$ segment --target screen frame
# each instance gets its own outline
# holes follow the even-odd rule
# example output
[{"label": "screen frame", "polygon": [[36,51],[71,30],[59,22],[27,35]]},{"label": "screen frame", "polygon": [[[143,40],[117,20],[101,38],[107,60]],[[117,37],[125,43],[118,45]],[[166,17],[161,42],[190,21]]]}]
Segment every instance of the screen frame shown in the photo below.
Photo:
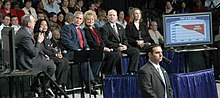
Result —
[{"label": "screen frame", "polygon": [[[185,47],[191,46],[206,45],[214,44],[213,43],[213,37],[212,22],[212,13],[210,12],[202,12],[198,13],[189,13],[177,14],[163,15],[163,29],[164,33],[163,31],[164,39],[164,47],[168,48],[169,47],[180,47],[187,46]],[[209,15],[210,33],[209,32],[210,36],[209,34],[210,38],[210,41],[208,42],[203,42],[187,43],[171,44],[167,45],[167,40],[166,25],[165,20],[166,22],[165,18],[169,17],[173,17],[188,16],[195,16],[197,15]]]}]

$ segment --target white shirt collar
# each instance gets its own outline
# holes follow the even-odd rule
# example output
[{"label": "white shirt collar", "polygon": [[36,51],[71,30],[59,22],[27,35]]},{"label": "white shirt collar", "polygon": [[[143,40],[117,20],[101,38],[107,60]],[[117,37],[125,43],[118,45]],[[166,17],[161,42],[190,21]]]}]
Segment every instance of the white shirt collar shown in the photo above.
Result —
[{"label": "white shirt collar", "polygon": [[149,60],[150,64],[151,62],[152,64],[156,69],[161,67],[160,66],[159,64],[156,64]]}]

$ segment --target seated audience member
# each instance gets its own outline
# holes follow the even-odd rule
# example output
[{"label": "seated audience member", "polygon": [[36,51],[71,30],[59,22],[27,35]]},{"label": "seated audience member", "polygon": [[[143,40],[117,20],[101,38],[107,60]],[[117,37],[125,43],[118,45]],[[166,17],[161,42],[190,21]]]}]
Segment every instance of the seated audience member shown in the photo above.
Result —
[{"label": "seated audience member", "polygon": [[53,12],[57,14],[61,11],[60,8],[60,7],[56,2],[55,4],[54,0],[48,0],[48,3],[44,6],[44,10],[45,10],[49,13]]},{"label": "seated audience member", "polygon": [[64,15],[62,13],[58,13],[57,18],[57,24],[62,28],[65,24],[64,19]]},{"label": "seated audience member", "polygon": [[37,20],[42,19],[48,20],[48,18],[46,18],[46,15],[44,13],[40,12],[37,14]]},{"label": "seated audience member", "polygon": [[139,55],[140,51],[136,48],[129,46],[128,41],[125,34],[125,31],[122,26],[116,23],[117,17],[117,13],[114,9],[110,10],[109,9],[107,17],[108,19],[108,23],[107,23],[102,27],[102,31],[100,32],[105,32],[107,37],[106,47],[112,48],[114,50],[112,51],[117,51],[122,53],[126,53],[130,59],[129,66],[127,72],[127,74],[136,74],[137,70],[138,72]]},{"label": "seated audience member", "polygon": [[167,1],[165,7],[164,15],[165,13],[165,15],[170,14],[175,14],[176,12],[172,5],[170,1]]},{"label": "seated audience member", "polygon": [[196,3],[196,7],[195,5],[192,9],[192,12],[195,12],[193,13],[198,12],[207,12],[208,10],[208,8],[204,6],[200,0],[198,0]]},{"label": "seated audience member", "polygon": [[119,16],[117,20],[117,23],[123,26],[124,30],[126,27],[127,23],[125,19],[124,20],[125,15],[124,17],[124,11],[119,11]]},{"label": "seated audience member", "polygon": [[51,29],[52,30],[56,29],[60,30],[61,28],[57,23],[57,14],[53,12],[52,12],[50,13],[49,14],[49,25]]},{"label": "seated audience member", "polygon": [[6,16],[10,16],[9,17],[13,16],[17,16],[17,14],[15,10],[13,9],[11,9],[11,1],[9,0],[4,0],[3,4],[3,8],[1,10],[0,8],[0,12]]},{"label": "seated audience member", "polygon": [[149,60],[145,65],[141,67],[140,71],[138,72],[137,79],[138,84],[141,97],[142,98],[173,98],[173,93],[170,82],[168,74],[165,69],[161,67],[159,63],[162,61],[163,56],[162,52],[162,48],[158,45],[157,45],[151,44],[153,45],[150,45],[148,50],[147,53]]},{"label": "seated audience member", "polygon": [[89,5],[89,10],[96,11],[97,8],[94,2],[90,2]]},{"label": "seated audience member", "polygon": [[74,16],[72,12],[68,13],[67,13],[65,17],[65,25],[69,25],[69,24],[73,23],[73,18]]},{"label": "seated audience member", "polygon": [[[56,66],[53,61],[48,59],[48,56],[44,54],[42,44],[41,45],[42,41],[43,43],[44,37],[43,33],[39,33],[39,34],[36,40],[34,39],[33,35],[33,31],[35,24],[35,20],[33,16],[29,15],[24,15],[22,18],[21,25],[22,27],[20,28],[15,36],[16,55],[17,63],[19,69],[24,70],[36,70],[43,71],[47,73],[55,80],[55,78],[53,78],[56,68]],[[36,93],[41,94],[43,93],[42,89],[40,89],[40,85],[36,80],[31,87],[31,91],[35,91]],[[47,84],[46,87],[48,87],[49,81],[46,77],[45,83]]]},{"label": "seated audience member", "polygon": [[13,27],[15,32],[16,34],[17,32],[21,27],[18,22],[18,20],[17,16],[12,16],[11,19],[11,25],[12,23],[11,27]]},{"label": "seated audience member", "polygon": [[164,39],[163,41],[163,37],[158,30],[158,26],[156,21],[151,21],[150,23],[150,27],[149,32],[150,36],[153,40],[155,44],[158,44],[163,45]]},{"label": "seated audience member", "polygon": [[37,15],[35,10],[32,6],[31,8],[32,4],[32,0],[26,0],[25,7],[23,8],[22,9],[26,15],[30,14],[31,15],[35,18],[36,21],[37,19]]},{"label": "seated audience member", "polygon": [[10,18],[11,20],[10,16],[4,16],[3,18],[3,22],[0,26],[0,39],[2,39],[1,34],[2,36],[2,32],[1,32],[4,27],[10,27]]},{"label": "seated audience member", "polygon": [[[43,42],[42,41],[43,48],[43,52],[50,58],[48,59],[52,59],[56,65],[56,72],[55,70],[56,81],[59,86],[62,87],[62,85],[64,86],[66,84],[67,80],[68,73],[70,68],[69,67],[69,61],[65,58],[63,56],[59,48],[60,47],[55,47],[54,49],[54,47],[50,37],[49,38],[49,33],[51,33],[50,28],[49,30],[48,22],[45,20],[41,20],[41,19],[36,21],[36,24],[34,28],[34,32],[39,33],[43,33],[45,38]],[[41,27],[42,31],[40,29]]]},{"label": "seated audience member", "polygon": [[75,13],[76,9],[75,7],[77,0],[69,0],[69,7],[68,5],[69,12],[74,13]]},{"label": "seated audience member", "polygon": [[103,27],[101,26],[105,25],[105,23],[107,23],[106,15],[106,11],[102,10],[100,11],[98,11],[98,17],[97,15],[98,18],[95,24],[95,27]]},{"label": "seated audience member", "polygon": [[20,2],[14,2],[14,7],[13,7],[15,10],[17,14],[18,22],[20,26],[21,23],[21,17],[25,15],[24,11],[19,7]]},{"label": "seated audience member", "polygon": [[84,11],[86,11],[86,8],[84,6],[84,1],[82,0],[77,0],[77,2],[75,6],[76,11],[86,12]]},{"label": "seated audience member", "polygon": [[38,1],[36,4],[36,12],[37,14],[42,13],[45,15],[45,19],[48,20],[49,13],[45,10],[44,11],[44,6],[42,2],[43,1]]},{"label": "seated audience member", "polygon": [[135,47],[137,48],[141,51],[145,51],[146,49],[153,41],[150,36],[148,30],[147,25],[143,22],[142,21],[142,17],[141,10],[137,8],[133,8],[133,9],[130,14],[130,20],[127,26],[126,27],[126,36],[128,40],[129,45],[133,46],[131,47]]},{"label": "seated audience member", "polygon": [[65,17],[66,13],[69,13],[70,12],[68,8],[69,2],[69,0],[62,0],[60,8],[61,12]]},{"label": "seated audience member", "polygon": [[190,11],[187,6],[186,2],[184,1],[182,1],[181,5],[179,10],[177,10],[177,14],[182,13],[189,13]]},{"label": "seated audience member", "polygon": [[[74,57],[74,53],[75,51],[84,50],[89,50],[89,45],[88,47],[87,41],[85,37],[85,33],[83,29],[82,30],[81,25],[83,22],[83,13],[80,11],[76,11],[74,14],[73,21],[74,22],[68,25],[65,25],[61,30],[61,38],[62,44],[65,49],[68,52],[63,56],[69,59],[67,60],[73,61]],[[81,62],[80,64],[82,77],[85,84],[86,85],[85,92],[88,93],[91,91],[91,94],[95,95],[99,93],[96,90],[92,89],[90,83],[94,85],[96,84],[95,79],[93,73],[98,73],[93,71],[95,70],[98,71],[97,69],[90,67],[93,67],[92,62],[90,65],[89,62]],[[94,66],[97,68],[99,68],[99,66]]]},{"label": "seated audience member", "polygon": [[[84,26],[85,35],[87,42],[91,49],[98,50],[99,50],[103,51],[105,55],[104,59],[105,63],[104,68],[104,73],[107,75],[111,75],[115,74],[113,73],[115,66],[120,66],[122,69],[120,62],[120,54],[119,52],[111,51],[112,50],[108,47],[106,47],[105,42],[107,39],[104,33],[100,31],[100,28],[94,28],[94,24],[97,19],[97,15],[96,15],[95,11],[89,10],[90,11],[86,11],[84,14],[85,28]],[[97,75],[99,73],[93,73]],[[120,72],[122,72],[121,70]]]}]

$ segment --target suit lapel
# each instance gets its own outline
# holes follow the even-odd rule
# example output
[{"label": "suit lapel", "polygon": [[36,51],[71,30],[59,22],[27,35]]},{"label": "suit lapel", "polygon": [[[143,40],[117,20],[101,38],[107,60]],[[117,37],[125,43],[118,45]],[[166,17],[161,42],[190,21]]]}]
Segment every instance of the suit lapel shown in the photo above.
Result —
[{"label": "suit lapel", "polygon": [[[118,36],[117,37],[116,33],[111,26],[110,23],[108,23],[109,27],[110,30],[116,39],[120,42],[120,40]],[[116,24],[116,26],[118,30],[118,26]],[[119,31],[117,32],[120,34]],[[120,36],[121,35],[119,35],[119,36]]]},{"label": "suit lapel", "polygon": [[[162,83],[163,85],[164,83],[163,81],[162,78],[157,70],[153,65],[154,64],[149,63],[151,64],[151,68],[156,75],[160,80]],[[162,70],[162,72],[163,72],[163,71]],[[164,75],[164,74],[163,73],[163,75]],[[165,78],[165,77],[164,76],[164,78]],[[166,79],[165,80],[166,82]]]}]

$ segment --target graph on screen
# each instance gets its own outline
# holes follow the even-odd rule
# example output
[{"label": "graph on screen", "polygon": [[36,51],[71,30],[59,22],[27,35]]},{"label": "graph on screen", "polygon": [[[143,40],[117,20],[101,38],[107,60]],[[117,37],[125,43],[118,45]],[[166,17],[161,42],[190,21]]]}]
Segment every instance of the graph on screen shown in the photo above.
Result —
[{"label": "graph on screen", "polygon": [[171,42],[180,42],[197,41],[202,41],[207,39],[207,38],[204,32],[206,31],[206,28],[203,28],[207,25],[206,24],[204,20],[190,20],[190,22],[185,20],[179,20],[181,21],[176,21],[171,23],[170,25],[171,31],[171,35],[172,39]]},{"label": "graph on screen", "polygon": [[165,47],[172,47],[198,45],[203,45],[210,44],[213,42],[212,35],[212,26],[211,13],[207,12],[203,12],[205,13],[193,13],[181,14],[165,15],[163,16],[164,28],[164,35]]}]

